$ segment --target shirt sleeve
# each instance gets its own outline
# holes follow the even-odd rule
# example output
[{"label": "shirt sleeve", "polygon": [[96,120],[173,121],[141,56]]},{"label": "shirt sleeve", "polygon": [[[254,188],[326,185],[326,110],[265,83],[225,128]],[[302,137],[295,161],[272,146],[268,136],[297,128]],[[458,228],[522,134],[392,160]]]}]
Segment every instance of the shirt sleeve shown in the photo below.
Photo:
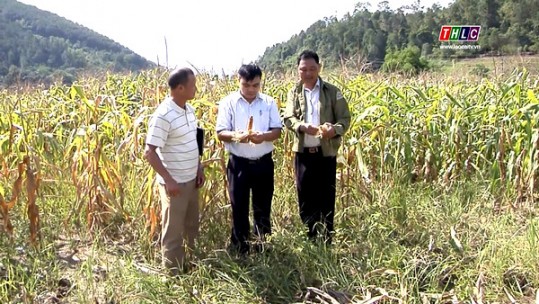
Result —
[{"label": "shirt sleeve", "polygon": [[146,138],[146,144],[152,145],[161,148],[163,148],[167,139],[170,128],[170,124],[159,112],[155,112],[152,116],[149,123],[148,130]]},{"label": "shirt sleeve", "polygon": [[348,104],[341,91],[337,89],[336,96],[336,102],[334,112],[337,120],[334,126],[337,135],[343,136],[348,129],[350,125],[351,120],[351,116]]},{"label": "shirt sleeve", "polygon": [[277,105],[274,99],[272,99],[270,106],[270,117],[269,128],[271,129],[278,128],[282,129],[283,126],[281,118],[278,109]]},{"label": "shirt sleeve", "polygon": [[299,129],[303,121],[299,119],[302,109],[296,106],[297,97],[295,93],[295,89],[291,89],[287,95],[287,99],[283,115],[284,125],[289,129],[293,131],[297,134],[299,134]]},{"label": "shirt sleeve", "polygon": [[227,131],[231,131],[233,130],[232,121],[232,115],[231,111],[230,100],[225,98],[225,99],[221,100],[219,104],[218,113],[216,121],[216,132],[218,133],[225,130]]}]

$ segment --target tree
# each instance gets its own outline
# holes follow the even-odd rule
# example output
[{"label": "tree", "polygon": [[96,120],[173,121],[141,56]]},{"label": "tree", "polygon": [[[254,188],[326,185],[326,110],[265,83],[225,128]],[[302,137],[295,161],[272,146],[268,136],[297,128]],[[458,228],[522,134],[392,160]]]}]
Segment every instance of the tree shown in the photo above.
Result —
[{"label": "tree", "polygon": [[419,48],[415,46],[411,46],[401,50],[395,50],[388,52],[385,58],[382,70],[386,72],[403,72],[407,74],[416,74],[423,70],[428,68],[428,62],[421,58],[421,54]]},{"label": "tree", "polygon": [[[294,37],[274,48],[270,48],[259,58],[259,62],[278,68],[275,58],[279,58],[281,64],[287,62],[286,55],[295,56],[303,47],[317,51],[324,58],[326,67],[337,67],[343,62],[354,61],[358,58],[367,59],[372,62],[385,60],[387,54],[406,49],[411,46],[417,47],[420,56],[447,58],[461,54],[469,56],[492,51],[502,51],[506,53],[515,53],[521,51],[539,51],[539,0],[456,0],[446,8],[436,5],[426,9],[421,5],[421,1],[415,0],[412,5],[393,10],[390,9],[387,1],[380,2],[377,11],[371,13],[369,3],[363,2],[357,3],[353,14],[346,14],[340,21],[333,16],[325,18],[312,24],[303,34],[302,39]],[[442,25],[482,25],[479,41],[480,50],[458,51],[438,48],[441,44],[438,37]],[[277,49],[281,51],[275,56]],[[456,42],[442,42],[451,44]]]}]

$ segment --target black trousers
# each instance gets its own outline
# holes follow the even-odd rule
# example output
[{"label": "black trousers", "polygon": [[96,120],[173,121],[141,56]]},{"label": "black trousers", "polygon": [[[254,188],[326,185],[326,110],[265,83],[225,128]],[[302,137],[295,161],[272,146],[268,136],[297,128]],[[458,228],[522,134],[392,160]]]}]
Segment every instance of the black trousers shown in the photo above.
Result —
[{"label": "black trousers", "polygon": [[241,253],[245,253],[249,251],[249,238],[250,234],[249,211],[250,194],[252,190],[252,200],[254,223],[254,232],[257,237],[264,239],[265,235],[271,234],[271,227],[270,216],[272,200],[274,189],[274,164],[271,152],[256,160],[251,160],[230,154],[227,169],[228,189],[231,201],[233,221],[233,225],[231,233],[231,244],[237,248]]},{"label": "black trousers", "polygon": [[303,153],[296,153],[295,158],[295,173],[300,216],[302,221],[308,228],[308,237],[314,240],[319,236],[324,237],[324,242],[331,243],[332,235],[334,228],[335,199],[336,191],[336,157],[324,157],[320,147],[316,148],[305,148]]}]

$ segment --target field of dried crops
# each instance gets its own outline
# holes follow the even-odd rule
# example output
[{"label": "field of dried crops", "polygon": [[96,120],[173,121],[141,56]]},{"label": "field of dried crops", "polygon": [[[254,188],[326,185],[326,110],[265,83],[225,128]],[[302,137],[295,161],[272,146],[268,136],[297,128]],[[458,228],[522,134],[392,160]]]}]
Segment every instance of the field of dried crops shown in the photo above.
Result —
[{"label": "field of dried crops", "polygon": [[[426,76],[412,79],[374,75],[349,77],[328,75],[326,79],[340,86],[352,110],[352,126],[345,138],[338,161],[337,239],[333,248],[317,247],[304,240],[295,201],[291,135],[286,131],[277,143],[275,157],[276,173],[273,221],[275,228],[271,252],[239,261],[225,252],[231,215],[226,193],[225,169],[226,153],[213,132],[217,101],[238,86],[235,79],[220,79],[204,74],[198,75],[199,93],[193,103],[202,127],[207,130],[204,158],[207,182],[201,192],[202,233],[193,271],[179,278],[169,279],[159,271],[159,206],[153,183],[154,174],[142,157],[148,116],[167,92],[165,71],[156,70],[134,75],[87,79],[71,86],[0,91],[0,302],[29,303],[372,303],[382,300],[398,303],[534,302],[539,285],[537,197],[539,189],[539,79],[523,70],[493,79],[442,79]],[[276,97],[282,107],[292,81],[269,77],[264,82],[263,92]]]}]

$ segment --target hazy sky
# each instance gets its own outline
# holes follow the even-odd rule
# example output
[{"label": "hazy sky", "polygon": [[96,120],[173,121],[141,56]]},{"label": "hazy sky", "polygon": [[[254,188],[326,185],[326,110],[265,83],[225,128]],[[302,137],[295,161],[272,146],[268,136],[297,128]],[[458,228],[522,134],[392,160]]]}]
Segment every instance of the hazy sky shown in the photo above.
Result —
[{"label": "hazy sky", "polygon": [[[189,62],[199,69],[219,71],[223,68],[227,71],[235,70],[243,63],[249,63],[262,55],[267,47],[286,40],[305,29],[318,20],[334,15],[340,18],[347,12],[352,12],[359,0],[279,0],[261,1],[233,0],[198,0],[182,1],[158,0],[148,1],[126,0],[18,0],[22,2],[52,12],[89,28],[118,42],[150,60],[165,65],[166,49],[168,49],[168,63],[171,67],[185,65]],[[435,3],[445,6],[453,0],[422,0],[421,5],[428,7]],[[411,0],[389,0],[391,8],[397,8],[417,1]],[[376,8],[379,1],[360,1],[371,3],[372,8]]]}]

